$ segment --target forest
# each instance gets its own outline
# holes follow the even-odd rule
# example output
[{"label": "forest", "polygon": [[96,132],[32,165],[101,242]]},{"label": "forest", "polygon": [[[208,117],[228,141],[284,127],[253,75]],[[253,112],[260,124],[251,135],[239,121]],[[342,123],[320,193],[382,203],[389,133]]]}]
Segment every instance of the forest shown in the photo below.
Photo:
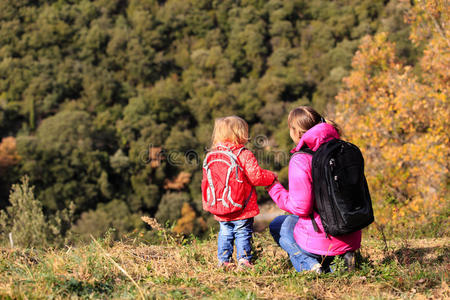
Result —
[{"label": "forest", "polygon": [[[208,231],[214,222],[201,208],[201,162],[208,147],[215,117],[237,115],[249,122],[251,139],[247,147],[255,152],[262,167],[278,172],[281,183],[287,184],[288,152],[292,146],[286,121],[289,110],[299,105],[310,105],[338,123],[343,129],[343,137],[359,146],[366,158],[366,172],[375,211],[376,226],[390,230],[404,230],[416,235],[430,234],[439,236],[448,233],[450,130],[449,85],[450,46],[448,1],[360,0],[240,0],[158,0],[0,0],[0,243],[6,242],[9,231],[24,245],[63,244],[69,239],[84,240],[101,236],[111,228],[110,234],[119,239],[125,234],[147,233],[140,216],[150,216],[179,233],[199,235]],[[25,221],[37,225],[34,234],[19,236]],[[27,215],[21,211],[20,200],[32,199]],[[257,189],[260,203],[270,201],[264,189]]]}]

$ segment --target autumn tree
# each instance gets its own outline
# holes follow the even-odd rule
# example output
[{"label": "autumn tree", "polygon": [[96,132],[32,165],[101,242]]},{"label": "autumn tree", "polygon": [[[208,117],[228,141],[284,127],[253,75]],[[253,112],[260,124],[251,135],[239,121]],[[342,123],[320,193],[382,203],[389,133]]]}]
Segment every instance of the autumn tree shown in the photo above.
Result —
[{"label": "autumn tree", "polygon": [[19,162],[20,158],[20,157],[17,152],[16,145],[16,139],[13,137],[5,137],[7,138],[3,138],[0,144],[0,175],[4,175],[4,172],[10,167],[17,164]]},{"label": "autumn tree", "polygon": [[388,41],[388,33],[382,33],[364,39],[352,62],[352,73],[344,79],[344,87],[337,97],[335,120],[342,125],[346,138],[360,146],[366,158],[366,172],[376,208],[376,219],[382,223],[393,221],[413,227],[418,221],[424,223],[448,208],[448,195],[447,188],[450,150],[448,146],[450,134],[449,77],[448,68],[450,64],[449,39],[449,11],[442,0],[418,1],[407,17],[412,23],[411,39],[416,45],[424,48],[419,64],[415,69],[402,63],[396,55],[395,44]]},{"label": "autumn tree", "polygon": [[8,197],[10,186],[16,177],[14,173],[13,167],[19,163],[21,158],[17,152],[16,139],[10,136],[2,139],[0,143],[0,208],[2,208],[9,204]]},{"label": "autumn tree", "polygon": [[181,209],[181,217],[177,221],[177,222],[173,229],[174,232],[180,234],[194,234],[198,235],[205,231],[207,227],[206,223],[202,217],[197,217],[197,215],[193,208],[185,201]]}]

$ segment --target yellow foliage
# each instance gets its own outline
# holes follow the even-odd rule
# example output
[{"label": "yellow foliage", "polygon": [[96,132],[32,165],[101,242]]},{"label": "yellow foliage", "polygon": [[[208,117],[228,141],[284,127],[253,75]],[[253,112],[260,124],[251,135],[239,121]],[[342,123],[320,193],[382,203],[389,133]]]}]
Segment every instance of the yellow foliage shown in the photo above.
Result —
[{"label": "yellow foliage", "polygon": [[191,206],[186,202],[184,202],[181,211],[181,218],[177,220],[177,223],[173,230],[175,233],[184,234],[198,233],[206,230],[206,223],[202,217],[197,218],[195,212]]},{"label": "yellow foliage", "polygon": [[16,139],[13,137],[5,137],[7,138],[3,138],[0,144],[0,174],[4,174],[3,173],[7,168],[16,164],[19,162],[20,158],[17,152],[16,145]]},{"label": "yellow foliage", "polygon": [[149,150],[149,158],[150,164],[152,168],[156,168],[160,166],[161,162],[162,159],[163,161],[162,148],[160,147],[150,147]]},{"label": "yellow foliage", "polygon": [[[448,67],[450,63],[448,10],[426,12],[422,10],[430,6],[439,9],[442,1],[423,1],[408,15],[408,19],[421,24],[413,24],[412,40],[416,42],[426,39],[427,43],[420,62],[422,69],[420,77],[413,73],[411,68],[400,63],[395,56],[395,45],[389,42],[385,33],[378,34],[374,37],[365,37],[352,62],[353,71],[344,81],[344,87],[337,97],[334,119],[341,125],[346,138],[361,147],[366,160],[366,173],[372,195],[377,220],[382,223],[393,222],[404,222],[408,219],[422,220],[442,210],[449,200],[447,190],[450,149],[450,139],[449,76]],[[428,31],[422,31],[425,26]]]}]

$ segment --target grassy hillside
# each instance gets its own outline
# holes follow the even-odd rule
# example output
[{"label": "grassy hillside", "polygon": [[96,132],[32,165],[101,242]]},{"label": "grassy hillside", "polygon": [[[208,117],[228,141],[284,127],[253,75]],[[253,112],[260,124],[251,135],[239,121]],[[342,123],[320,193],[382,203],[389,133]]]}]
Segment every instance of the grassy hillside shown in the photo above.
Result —
[{"label": "grassy hillside", "polygon": [[256,234],[254,242],[257,259],[253,270],[240,271],[236,270],[226,271],[216,268],[216,237],[213,233],[209,238],[203,241],[171,237],[164,231],[159,231],[158,235],[163,242],[157,246],[135,238],[113,243],[108,237],[77,248],[68,247],[58,250],[10,249],[0,248],[0,298],[11,299],[48,297],[53,299],[72,298],[169,299],[189,298],[228,299],[335,299],[442,299],[450,297],[448,270],[450,266],[448,254],[450,238],[411,240],[393,240],[386,243],[380,238],[367,234],[361,250],[362,258],[358,270],[348,273],[338,264],[336,273],[319,275],[308,273],[296,273],[290,264],[286,254],[274,243],[267,231]]}]

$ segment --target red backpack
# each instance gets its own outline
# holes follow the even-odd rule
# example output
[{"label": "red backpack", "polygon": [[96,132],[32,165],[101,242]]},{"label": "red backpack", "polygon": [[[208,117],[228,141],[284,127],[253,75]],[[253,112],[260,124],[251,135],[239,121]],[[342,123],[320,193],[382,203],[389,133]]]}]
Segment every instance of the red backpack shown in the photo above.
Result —
[{"label": "red backpack", "polygon": [[234,154],[229,148],[222,146],[227,150],[215,150],[208,153],[205,158],[203,164],[202,197],[203,209],[217,216],[224,216],[244,209],[248,203],[253,193],[253,189],[249,183],[241,167],[238,162],[238,156],[244,148],[239,149],[238,153]]}]

